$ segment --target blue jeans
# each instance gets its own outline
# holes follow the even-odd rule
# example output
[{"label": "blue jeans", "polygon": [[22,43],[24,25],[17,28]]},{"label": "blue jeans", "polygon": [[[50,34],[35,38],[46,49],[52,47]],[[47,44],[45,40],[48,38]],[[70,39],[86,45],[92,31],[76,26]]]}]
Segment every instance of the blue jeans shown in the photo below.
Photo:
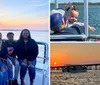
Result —
[{"label": "blue jeans", "polygon": [[4,72],[0,71],[0,85],[4,84],[3,83],[3,73]]},{"label": "blue jeans", "polygon": [[[0,62],[0,85],[7,85],[6,84],[6,83],[8,80],[8,74],[7,70],[8,70],[7,66],[1,61]],[[3,84],[1,84],[1,83],[2,83]]]},{"label": "blue jeans", "polygon": [[29,66],[24,63],[24,60],[19,60],[20,68],[21,66],[20,71],[20,79],[23,80],[24,80],[27,70],[28,69],[29,76],[30,78],[30,82],[33,82],[35,78],[36,73],[35,72],[36,59],[32,61],[31,60],[31,64]]},{"label": "blue jeans", "polygon": [[8,72],[8,76],[9,80],[13,80],[18,78],[19,66],[20,68],[18,60],[15,58],[11,57],[14,61],[14,66],[12,62],[8,57],[7,60]]},{"label": "blue jeans", "polygon": [[13,68],[11,60],[8,58],[7,57],[7,61],[8,73],[8,80],[13,80]]},{"label": "blue jeans", "polygon": [[20,68],[19,63],[17,59],[15,59],[15,63],[14,67],[15,65],[14,72],[14,79],[17,79],[18,78],[19,68]]}]

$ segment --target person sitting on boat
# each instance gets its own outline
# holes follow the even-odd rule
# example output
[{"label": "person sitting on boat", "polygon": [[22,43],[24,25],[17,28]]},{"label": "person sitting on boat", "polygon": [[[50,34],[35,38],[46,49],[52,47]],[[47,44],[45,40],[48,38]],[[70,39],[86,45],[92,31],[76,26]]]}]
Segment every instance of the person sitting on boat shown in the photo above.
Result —
[{"label": "person sitting on boat", "polygon": [[[66,11],[64,18],[66,24],[65,27],[70,27],[76,24],[77,26],[77,24],[81,26],[81,28],[85,29],[83,28],[85,28],[84,23],[78,22],[77,21],[79,15],[79,11],[78,8],[74,7],[76,6],[71,5],[70,6],[66,8],[65,13]],[[95,28],[90,26],[88,26],[88,28],[91,32],[95,31]]]},{"label": "person sitting on boat", "polygon": [[2,40],[2,34],[0,32],[0,85],[9,85],[8,82],[8,68],[7,65],[8,67],[7,62],[7,51],[5,41]]},{"label": "person sitting on boat", "polygon": [[20,73],[21,85],[25,85],[24,80],[25,74],[26,76],[27,69],[28,69],[30,80],[30,85],[33,85],[36,73],[35,71],[36,59],[36,58],[38,54],[38,46],[35,40],[31,38],[30,31],[27,29],[23,29],[25,30],[21,30],[23,31],[21,32],[19,40],[17,41],[16,48],[16,53],[18,57],[19,63],[21,68],[20,69]]},{"label": "person sitting on boat", "polygon": [[79,34],[85,33],[85,28],[82,33],[81,32],[82,29],[81,29],[80,25],[78,25],[70,27],[70,29],[67,27],[65,27],[66,23],[65,25],[64,17],[65,11],[61,9],[56,9],[58,10],[52,10],[50,16],[50,29],[55,32],[52,34]]},{"label": "person sitting on boat", "polygon": [[[16,53],[15,53],[15,45],[16,45],[16,42],[14,41],[14,33],[10,32],[7,33],[7,39],[9,39],[6,41],[6,46],[7,46],[7,53],[9,54],[7,56],[8,57],[8,60],[10,62],[10,65],[12,66],[12,69],[8,69],[9,71],[8,71],[8,76],[10,76],[10,81],[13,85],[18,85],[17,78],[18,78],[18,72],[19,72],[19,62],[17,61],[17,58],[16,58]],[[14,72],[11,70],[14,69]],[[13,75],[14,75],[14,78],[13,78]],[[13,68],[14,67],[14,68]],[[14,73],[14,74],[13,74]],[[12,74],[13,74],[13,75]]]}]

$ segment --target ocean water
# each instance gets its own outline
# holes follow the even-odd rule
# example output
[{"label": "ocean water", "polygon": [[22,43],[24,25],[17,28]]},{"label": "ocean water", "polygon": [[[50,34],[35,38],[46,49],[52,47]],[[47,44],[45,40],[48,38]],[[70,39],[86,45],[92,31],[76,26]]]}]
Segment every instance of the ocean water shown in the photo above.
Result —
[{"label": "ocean water", "polygon": [[[100,35],[100,5],[92,5],[90,6],[89,4],[88,11],[89,9],[88,16],[88,23],[89,25],[94,27],[95,28],[97,29],[93,32],[89,32],[90,34],[99,35]],[[80,11],[78,21],[80,22],[84,22],[84,6],[82,5],[76,5],[76,6],[79,10]],[[59,8],[65,9],[65,5],[59,5]],[[53,5],[49,8],[52,8],[50,10],[54,9],[55,7]]]},{"label": "ocean water", "polygon": [[[30,33],[32,38],[36,40],[34,41],[39,41],[49,43],[49,39],[50,41],[49,36],[49,31],[45,30],[46,31],[39,31],[41,30],[37,31],[31,30]],[[20,35],[21,31],[0,31],[2,33],[2,37],[3,39],[7,39],[7,33],[9,32],[13,32],[14,34],[14,39],[17,40],[18,40]]]}]

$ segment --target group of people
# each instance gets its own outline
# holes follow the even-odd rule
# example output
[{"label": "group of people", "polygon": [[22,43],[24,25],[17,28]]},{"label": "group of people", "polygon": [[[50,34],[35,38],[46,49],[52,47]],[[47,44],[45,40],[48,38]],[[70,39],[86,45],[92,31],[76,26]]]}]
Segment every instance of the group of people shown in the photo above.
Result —
[{"label": "group of people", "polygon": [[[55,34],[85,34],[85,27],[84,23],[78,22],[77,21],[79,15],[79,11],[78,8],[77,8],[73,5],[69,5],[65,10],[59,9],[57,9],[51,10],[50,17],[50,28],[54,33]],[[94,27],[88,26],[88,29],[93,32],[95,29]]]},{"label": "group of people", "polygon": [[20,75],[21,85],[25,85],[24,81],[25,75],[27,71],[28,68],[28,71],[30,79],[30,85],[34,85],[33,84],[35,77],[36,73],[35,72],[36,58],[38,54],[38,46],[35,40],[31,38],[30,31],[28,29],[24,29],[24,31],[23,29],[20,35],[19,40],[15,41],[14,38],[14,33],[12,32],[8,32],[7,35],[7,39],[9,40],[4,40],[2,39],[2,35],[0,32],[0,85],[18,85],[18,81],[17,81],[19,70],[20,68]]}]

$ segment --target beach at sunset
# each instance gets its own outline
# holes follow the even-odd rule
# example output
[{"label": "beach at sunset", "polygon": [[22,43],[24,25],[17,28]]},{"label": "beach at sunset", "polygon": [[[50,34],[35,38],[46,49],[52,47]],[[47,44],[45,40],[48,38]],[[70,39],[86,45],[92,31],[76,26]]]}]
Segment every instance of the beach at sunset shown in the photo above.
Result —
[{"label": "beach at sunset", "polygon": [[100,49],[100,43],[71,43],[67,42],[69,43],[51,43],[51,50],[50,48],[51,58],[50,57],[51,64],[50,62],[51,66],[51,75],[50,79],[51,83],[50,85],[100,85],[100,55],[99,57],[100,53],[99,51]]},{"label": "beach at sunset", "polygon": [[51,75],[50,80],[51,78],[51,84],[49,85],[100,85],[100,70],[89,70],[86,72],[74,73],[62,72],[61,70],[57,71],[56,70],[54,71],[51,70]]}]

